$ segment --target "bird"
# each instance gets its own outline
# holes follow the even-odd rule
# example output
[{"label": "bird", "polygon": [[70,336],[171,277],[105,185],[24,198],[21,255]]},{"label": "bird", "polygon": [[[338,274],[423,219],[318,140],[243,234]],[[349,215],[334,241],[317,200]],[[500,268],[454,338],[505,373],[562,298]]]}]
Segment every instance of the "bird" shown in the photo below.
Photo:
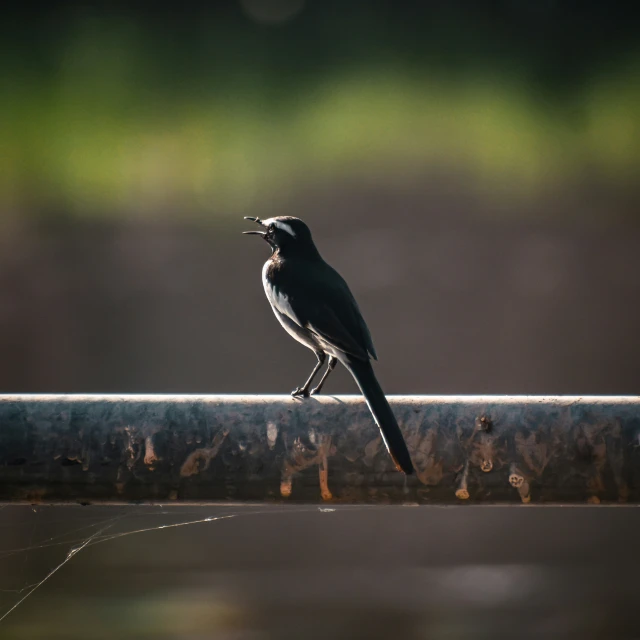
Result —
[{"label": "bird", "polygon": [[[259,224],[263,229],[242,232],[251,235],[260,235],[269,245],[272,252],[262,269],[262,281],[267,298],[278,321],[292,337],[315,353],[317,362],[306,382],[292,391],[291,396],[306,398],[320,393],[330,374],[339,362],[350,372],[361,391],[380,431],[387,449],[397,469],[408,475],[412,474],[414,469],[408,449],[397,421],[373,370],[371,359],[378,360],[370,333],[355,299],[343,277],[323,259],[315,245],[309,228],[301,219],[290,216],[278,216],[264,220],[246,215],[245,219]],[[312,382],[327,360],[327,367],[318,384],[311,390]]]}]

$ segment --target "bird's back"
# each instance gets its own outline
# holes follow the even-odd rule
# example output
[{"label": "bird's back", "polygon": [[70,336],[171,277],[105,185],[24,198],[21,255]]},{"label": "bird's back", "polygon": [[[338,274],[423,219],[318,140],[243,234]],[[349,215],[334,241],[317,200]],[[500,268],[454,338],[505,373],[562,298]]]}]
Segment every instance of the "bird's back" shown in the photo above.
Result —
[{"label": "bird's back", "polygon": [[276,252],[267,263],[264,270],[265,289],[272,304],[277,307],[280,301],[286,300],[286,308],[278,309],[288,315],[301,326],[313,332],[322,341],[347,355],[363,360],[377,357],[370,333],[354,297],[342,276],[322,259],[307,260],[299,257],[281,258]]}]

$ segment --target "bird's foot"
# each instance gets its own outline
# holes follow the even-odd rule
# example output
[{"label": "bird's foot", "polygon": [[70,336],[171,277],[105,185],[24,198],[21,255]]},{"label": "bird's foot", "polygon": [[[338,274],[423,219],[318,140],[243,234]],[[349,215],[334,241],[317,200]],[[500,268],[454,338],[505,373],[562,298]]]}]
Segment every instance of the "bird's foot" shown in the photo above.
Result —
[{"label": "bird's foot", "polygon": [[320,394],[321,392],[321,387],[319,386],[311,390],[310,393],[311,396]]},{"label": "bird's foot", "polygon": [[298,387],[291,392],[291,396],[296,397],[303,397],[307,398],[310,394],[308,389],[303,387]]}]

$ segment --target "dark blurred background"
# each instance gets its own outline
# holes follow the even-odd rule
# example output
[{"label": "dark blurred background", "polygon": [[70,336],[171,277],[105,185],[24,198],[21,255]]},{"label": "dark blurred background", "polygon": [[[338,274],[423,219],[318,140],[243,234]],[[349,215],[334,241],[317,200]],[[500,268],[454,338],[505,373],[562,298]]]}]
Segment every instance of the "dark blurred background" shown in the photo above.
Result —
[{"label": "dark blurred background", "polygon": [[[0,391],[10,392],[287,392],[301,382],[315,361],[313,355],[290,339],[273,318],[261,288],[260,271],[269,247],[243,235],[243,215],[298,215],[310,224],[322,254],[347,278],[364,311],[380,356],[379,374],[387,393],[634,393],[640,377],[640,181],[640,40],[632,2],[538,0],[468,1],[217,0],[213,2],[52,1],[7,3],[1,20],[0,289]],[[343,371],[328,384],[327,392],[354,392],[355,387]]]}]

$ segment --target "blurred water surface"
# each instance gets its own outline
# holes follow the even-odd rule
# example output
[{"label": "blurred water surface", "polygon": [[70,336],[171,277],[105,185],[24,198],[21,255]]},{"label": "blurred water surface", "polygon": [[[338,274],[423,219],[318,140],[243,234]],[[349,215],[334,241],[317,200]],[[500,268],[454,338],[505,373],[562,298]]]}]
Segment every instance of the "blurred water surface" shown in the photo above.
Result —
[{"label": "blurred water surface", "polygon": [[0,617],[54,569],[52,576],[0,623],[1,638],[337,638],[553,638],[564,639],[637,638],[640,630],[635,607],[640,554],[636,542],[640,513],[636,508],[464,507],[366,507],[226,506],[80,507],[5,506],[0,513]]}]

